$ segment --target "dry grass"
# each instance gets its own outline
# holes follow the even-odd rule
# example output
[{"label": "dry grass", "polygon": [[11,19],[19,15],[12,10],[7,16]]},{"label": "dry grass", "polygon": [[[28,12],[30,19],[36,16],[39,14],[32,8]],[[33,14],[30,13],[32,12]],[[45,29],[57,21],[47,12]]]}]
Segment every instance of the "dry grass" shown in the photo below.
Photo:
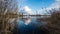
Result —
[{"label": "dry grass", "polygon": [[[15,23],[18,16],[17,16],[16,12],[18,11],[16,6],[15,3],[16,0],[0,0],[0,34],[13,34],[12,30],[13,30],[16,24],[17,23]],[[12,4],[12,5],[11,6],[11,4]],[[11,7],[12,7],[12,8],[11,9]],[[16,7],[16,8],[15,9],[15,7]]]},{"label": "dry grass", "polygon": [[60,34],[60,11],[57,11],[53,12],[46,22],[48,22],[48,24],[46,25],[44,25],[40,28],[43,30],[48,34]]},{"label": "dry grass", "polygon": [[[0,13],[0,34],[13,34],[13,32],[12,32],[16,24],[15,21],[16,23],[17,16],[14,16],[13,12],[11,16],[11,14],[6,15],[8,14],[5,15]],[[16,19],[13,21],[11,20]],[[15,17],[15,18],[14,19],[14,17]],[[12,21],[12,22],[11,23],[11,21]]]}]

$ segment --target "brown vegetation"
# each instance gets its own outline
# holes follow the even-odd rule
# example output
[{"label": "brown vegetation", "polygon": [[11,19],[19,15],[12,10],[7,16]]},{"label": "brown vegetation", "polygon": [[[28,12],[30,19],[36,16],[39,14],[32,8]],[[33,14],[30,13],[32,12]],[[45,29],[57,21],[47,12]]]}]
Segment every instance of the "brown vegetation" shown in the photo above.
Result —
[{"label": "brown vegetation", "polygon": [[60,11],[57,11],[53,12],[46,22],[47,22],[47,25],[45,25],[41,26],[41,29],[47,33],[45,34],[60,34]]},{"label": "brown vegetation", "polygon": [[[16,12],[17,12],[17,8],[15,4],[15,0],[0,0],[0,34],[13,34],[13,30],[16,28],[13,27],[16,27],[16,20],[18,16]],[[14,3],[14,4],[13,5],[13,3]],[[11,9],[11,7],[12,7],[12,8]],[[15,8],[14,9],[14,7],[15,7]]]}]

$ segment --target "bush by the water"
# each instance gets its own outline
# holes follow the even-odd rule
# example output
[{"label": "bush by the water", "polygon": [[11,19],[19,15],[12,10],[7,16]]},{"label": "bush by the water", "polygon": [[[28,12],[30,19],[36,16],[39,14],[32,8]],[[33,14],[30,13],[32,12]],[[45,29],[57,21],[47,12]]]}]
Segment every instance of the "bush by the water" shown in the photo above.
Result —
[{"label": "bush by the water", "polygon": [[45,25],[41,26],[41,29],[47,33],[45,34],[60,34],[60,10],[58,11],[54,11],[51,15],[46,22],[47,22],[47,25]]}]

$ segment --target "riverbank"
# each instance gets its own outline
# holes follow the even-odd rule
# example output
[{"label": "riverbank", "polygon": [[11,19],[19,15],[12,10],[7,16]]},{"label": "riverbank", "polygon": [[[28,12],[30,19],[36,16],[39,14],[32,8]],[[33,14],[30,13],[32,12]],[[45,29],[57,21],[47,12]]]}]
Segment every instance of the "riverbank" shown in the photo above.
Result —
[{"label": "riverbank", "polygon": [[41,19],[40,20],[47,22],[47,24],[40,27],[42,30],[46,32],[46,34],[60,34],[60,11],[55,11],[55,13],[54,11],[48,19],[43,19],[45,18]]}]

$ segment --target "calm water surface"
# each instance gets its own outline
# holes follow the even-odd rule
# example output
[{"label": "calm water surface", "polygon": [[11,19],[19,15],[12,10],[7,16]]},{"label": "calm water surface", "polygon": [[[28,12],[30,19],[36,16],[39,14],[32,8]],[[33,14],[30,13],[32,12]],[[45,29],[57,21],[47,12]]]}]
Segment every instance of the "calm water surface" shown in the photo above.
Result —
[{"label": "calm water surface", "polygon": [[17,21],[18,34],[44,34],[46,33],[42,31],[39,27],[43,25],[44,24],[40,21],[38,22],[37,18],[39,17],[20,17]]}]

